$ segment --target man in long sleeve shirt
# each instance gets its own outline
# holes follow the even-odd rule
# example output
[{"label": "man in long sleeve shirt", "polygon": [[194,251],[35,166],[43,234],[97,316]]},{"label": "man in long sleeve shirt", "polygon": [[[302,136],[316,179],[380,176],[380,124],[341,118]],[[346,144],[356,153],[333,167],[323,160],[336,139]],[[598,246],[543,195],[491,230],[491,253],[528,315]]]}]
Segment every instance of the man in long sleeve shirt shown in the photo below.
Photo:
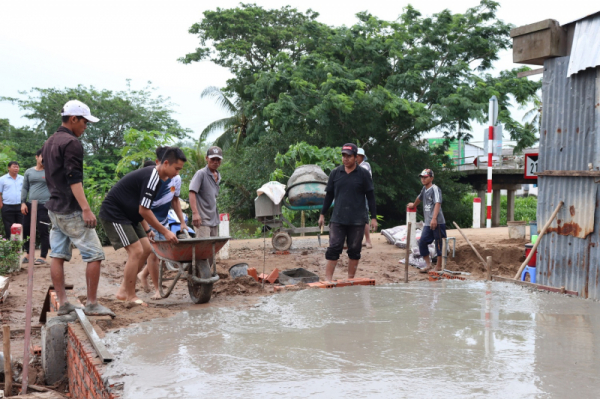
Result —
[{"label": "man in long sleeve shirt", "polygon": [[68,302],[64,285],[64,262],[70,260],[72,255],[71,242],[80,250],[83,261],[87,263],[86,275],[87,289],[87,298],[84,312],[89,315],[108,315],[115,316],[111,310],[97,303],[97,291],[100,275],[101,262],[105,257],[100,241],[95,230],[97,220],[90,208],[83,189],[83,147],[78,138],[83,135],[89,122],[96,122],[100,120],[91,115],[89,107],[80,101],[73,100],[66,103],[62,111],[62,124],[58,129],[45,143],[42,149],[46,180],[50,194],[50,200],[45,203],[52,225],[50,236],[51,251],[51,275],[59,303],[58,315],[68,314],[78,307]]},{"label": "man in long sleeve shirt", "polygon": [[326,273],[327,281],[332,281],[336,265],[343,250],[344,242],[347,238],[348,248],[347,253],[349,258],[348,271],[348,279],[354,278],[361,256],[362,240],[364,233],[364,202],[366,196],[371,216],[371,226],[372,230],[377,230],[376,209],[373,184],[369,171],[358,166],[357,159],[357,148],[355,144],[349,143],[342,146],[342,157],[343,165],[337,167],[331,173],[326,188],[326,195],[319,219],[319,226],[324,226],[324,216],[335,199],[335,205],[329,227],[329,245],[325,256],[327,260]]}]

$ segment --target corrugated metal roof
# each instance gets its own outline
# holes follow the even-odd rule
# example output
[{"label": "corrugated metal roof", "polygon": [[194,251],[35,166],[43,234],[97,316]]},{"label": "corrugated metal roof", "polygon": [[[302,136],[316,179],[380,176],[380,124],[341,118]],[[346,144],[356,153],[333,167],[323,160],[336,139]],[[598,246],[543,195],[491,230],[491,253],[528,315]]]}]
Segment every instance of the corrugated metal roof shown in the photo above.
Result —
[{"label": "corrugated metal roof", "polygon": [[567,77],[589,68],[594,68],[600,64],[600,14],[577,21],[573,41],[571,52],[571,56],[567,73]]},{"label": "corrugated metal roof", "polygon": [[[540,242],[538,249],[538,283],[575,290],[582,296],[600,299],[600,291],[598,286],[600,257],[600,246],[597,241],[600,228],[600,196],[597,184],[592,177],[562,177],[540,176],[538,180],[539,190],[537,216],[540,230],[561,200],[565,202],[551,230]],[[598,132],[598,119],[600,110],[594,107],[597,102],[596,81],[596,70],[587,70],[567,78],[566,73],[570,57],[548,59],[544,65],[542,102],[544,106],[541,129],[538,164],[540,172],[548,170],[587,170],[590,163],[596,168],[600,166],[600,138]]]}]

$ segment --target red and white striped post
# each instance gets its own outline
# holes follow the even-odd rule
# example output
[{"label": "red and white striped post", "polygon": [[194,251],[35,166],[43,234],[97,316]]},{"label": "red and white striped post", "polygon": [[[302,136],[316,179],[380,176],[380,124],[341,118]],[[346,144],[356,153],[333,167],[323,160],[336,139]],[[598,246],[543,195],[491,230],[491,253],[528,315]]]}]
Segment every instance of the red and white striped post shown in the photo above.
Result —
[{"label": "red and white striped post", "polygon": [[491,228],[492,220],[491,222],[492,214],[492,178],[493,156],[493,151],[494,129],[495,121],[497,114],[497,100],[495,96],[491,96],[489,103],[489,119],[488,142],[488,157],[487,180],[487,209],[486,228]]}]

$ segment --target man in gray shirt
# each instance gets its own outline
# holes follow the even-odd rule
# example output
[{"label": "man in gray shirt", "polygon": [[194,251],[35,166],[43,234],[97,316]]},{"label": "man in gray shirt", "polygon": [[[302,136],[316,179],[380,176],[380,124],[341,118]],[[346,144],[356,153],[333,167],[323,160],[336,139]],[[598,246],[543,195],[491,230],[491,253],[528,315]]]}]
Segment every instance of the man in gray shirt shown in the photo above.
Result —
[{"label": "man in gray shirt", "polygon": [[218,236],[218,226],[220,222],[216,203],[219,192],[219,185],[221,181],[221,176],[218,170],[223,159],[221,147],[213,146],[207,152],[206,158],[207,166],[197,171],[191,181],[189,188],[189,199],[192,212],[192,223],[196,231],[197,237],[209,237]]},{"label": "man in gray shirt", "polygon": [[[442,244],[441,240],[446,237],[446,228],[444,216],[441,208],[442,200],[442,193],[438,186],[433,184],[434,174],[431,169],[424,169],[419,176],[424,186],[414,203],[409,203],[407,208],[414,208],[421,202],[423,202],[424,216],[424,226],[419,243],[419,251],[426,263],[426,267],[419,271],[426,274],[431,268],[428,245],[435,241],[435,245],[438,258],[442,255]],[[441,271],[441,262],[436,263],[436,271]]]},{"label": "man in gray shirt", "polygon": [[[31,220],[30,218],[32,206],[31,201],[37,200],[37,214],[36,231],[39,232],[41,253],[39,258],[35,260],[34,264],[38,265],[47,264],[46,259],[49,248],[49,231],[50,221],[48,212],[44,204],[50,199],[50,194],[46,182],[41,148],[36,153],[36,166],[26,170],[21,191],[21,211],[24,216],[24,237],[29,237]],[[29,262],[28,258],[29,250],[29,239],[24,244],[24,250],[27,254],[23,260],[23,264]]]}]

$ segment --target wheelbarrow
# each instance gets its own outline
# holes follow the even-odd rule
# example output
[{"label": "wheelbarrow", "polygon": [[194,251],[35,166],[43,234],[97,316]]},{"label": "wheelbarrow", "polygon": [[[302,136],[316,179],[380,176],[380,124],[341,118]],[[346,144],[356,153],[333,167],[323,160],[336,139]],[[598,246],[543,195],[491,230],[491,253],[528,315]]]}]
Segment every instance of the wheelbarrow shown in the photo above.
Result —
[{"label": "wheelbarrow", "polygon": [[[213,284],[220,279],[216,271],[215,254],[229,241],[230,237],[210,237],[208,238],[195,238],[179,239],[178,243],[174,244],[167,241],[159,241],[151,242],[153,251],[159,260],[159,278],[158,285],[161,298],[168,298],[180,278],[187,279],[189,294],[194,303],[200,304],[209,302],[212,294]],[[166,263],[177,266],[177,274],[173,277],[165,277],[165,272],[170,270]],[[163,281],[172,281],[164,293],[163,286]],[[208,260],[213,258],[212,270]]]}]

